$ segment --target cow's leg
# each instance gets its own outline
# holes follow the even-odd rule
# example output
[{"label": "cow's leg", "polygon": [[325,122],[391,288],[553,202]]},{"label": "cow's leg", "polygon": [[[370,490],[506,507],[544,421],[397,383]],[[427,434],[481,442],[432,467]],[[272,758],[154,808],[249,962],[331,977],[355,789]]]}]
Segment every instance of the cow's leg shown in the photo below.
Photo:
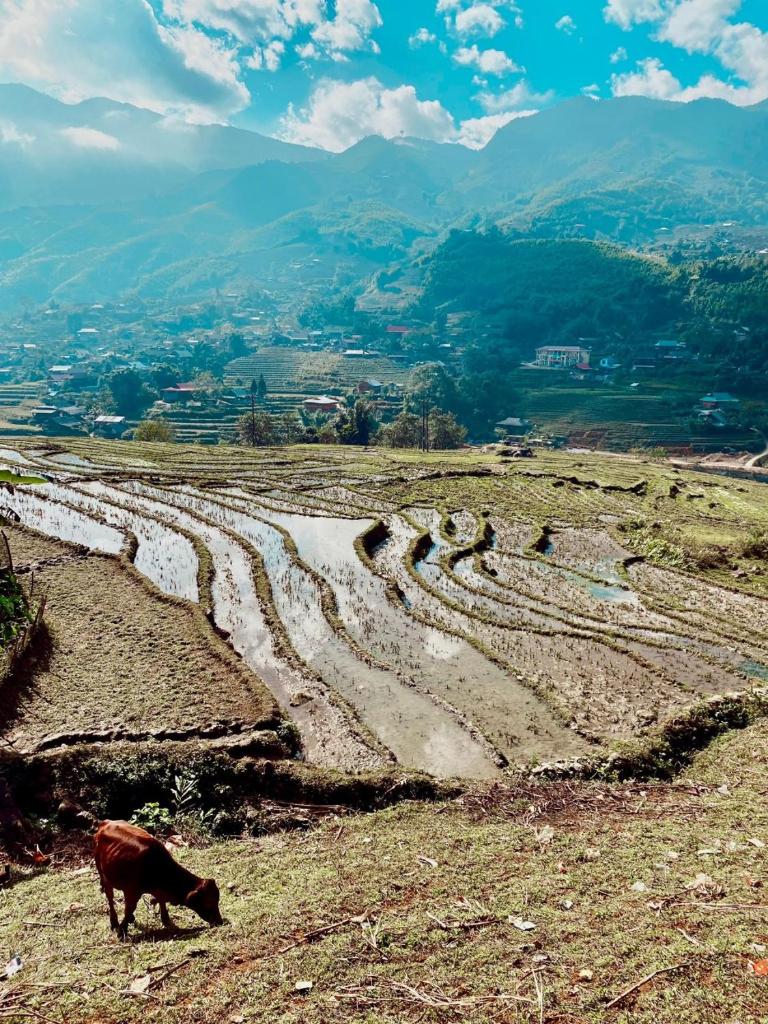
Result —
[{"label": "cow's leg", "polygon": [[135,921],[134,913],[139,901],[140,893],[136,890],[127,888],[124,892],[125,903],[123,920],[119,926],[118,933],[121,938],[125,938],[127,935],[128,926]]},{"label": "cow's leg", "polygon": [[109,912],[110,926],[111,930],[115,931],[119,930],[119,924],[114,901],[114,888],[105,881],[102,876],[101,883],[101,887],[106,896],[108,904]]},{"label": "cow's leg", "polygon": [[164,927],[169,928],[173,927],[171,919],[169,915],[166,902],[162,900],[158,900],[161,921]]}]

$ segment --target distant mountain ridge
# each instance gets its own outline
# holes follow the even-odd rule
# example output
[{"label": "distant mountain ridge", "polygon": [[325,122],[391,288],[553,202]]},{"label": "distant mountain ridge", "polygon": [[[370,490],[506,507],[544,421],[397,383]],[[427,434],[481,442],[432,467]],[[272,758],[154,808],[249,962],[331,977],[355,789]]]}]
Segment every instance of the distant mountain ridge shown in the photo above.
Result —
[{"label": "distant mountain ridge", "polygon": [[182,125],[145,110],[97,98],[70,106],[22,86],[0,86],[0,311],[54,298],[67,302],[106,300],[137,292],[178,301],[210,295],[213,289],[279,281],[348,283],[427,249],[451,226],[474,227],[495,223],[521,236],[542,238],[583,237],[641,246],[663,232],[696,230],[722,221],[768,229],[768,103],[742,109],[714,99],[678,104],[633,97],[597,102],[582,97],[506,125],[481,152],[414,139],[365,138],[340,155],[297,146],[227,126]]}]

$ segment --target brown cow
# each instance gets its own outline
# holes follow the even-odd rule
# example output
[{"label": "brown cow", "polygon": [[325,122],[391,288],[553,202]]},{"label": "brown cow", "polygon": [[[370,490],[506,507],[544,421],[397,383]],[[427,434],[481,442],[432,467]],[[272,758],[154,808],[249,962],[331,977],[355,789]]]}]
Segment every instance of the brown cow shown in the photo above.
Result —
[{"label": "brown cow", "polygon": [[[159,904],[161,920],[165,927],[172,927],[166,904],[183,905],[193,910],[211,926],[221,925],[223,921],[219,909],[219,890],[214,880],[200,878],[176,862],[164,844],[144,830],[123,821],[107,821],[100,822],[94,838],[94,854],[102,889],[107,897],[111,927],[122,938],[126,937],[128,926],[135,920],[134,912],[142,894],[150,894]],[[114,889],[123,890],[125,904],[123,921],[118,923],[114,900]]]}]

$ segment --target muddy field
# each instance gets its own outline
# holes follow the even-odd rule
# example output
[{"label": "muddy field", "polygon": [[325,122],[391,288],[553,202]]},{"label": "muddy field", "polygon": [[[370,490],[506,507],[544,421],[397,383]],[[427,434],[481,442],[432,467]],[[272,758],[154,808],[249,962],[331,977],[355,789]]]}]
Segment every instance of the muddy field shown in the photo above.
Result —
[{"label": "muddy field", "polygon": [[142,735],[171,730],[191,737],[213,725],[241,731],[272,726],[277,721],[275,700],[259,679],[245,670],[223,641],[202,629],[194,609],[169,600],[148,588],[139,574],[125,568],[117,560],[96,554],[83,555],[69,547],[9,526],[5,526],[18,570],[33,569],[36,589],[47,593],[46,634],[25,670],[4,685],[0,727],[3,739],[22,752],[74,742],[80,734]]},{"label": "muddy field", "polygon": [[[394,762],[442,776],[494,777],[506,763],[573,758],[641,735],[702,696],[747,689],[768,678],[763,566],[735,553],[704,568],[670,557],[676,535],[736,535],[768,529],[768,503],[761,485],[683,476],[677,469],[630,460],[548,454],[524,465],[474,453],[427,457],[335,448],[249,451],[77,440],[47,449],[11,445],[0,451],[0,463],[43,475],[46,482],[3,494],[4,515],[24,525],[10,531],[18,562],[38,562],[37,580],[50,594],[51,656],[17,683],[5,714],[4,733],[21,748],[69,742],[68,734],[98,729],[133,733],[170,727],[194,730],[214,721],[248,725],[279,714],[297,726],[309,762],[360,770]],[[78,551],[51,538],[83,545]]]}]

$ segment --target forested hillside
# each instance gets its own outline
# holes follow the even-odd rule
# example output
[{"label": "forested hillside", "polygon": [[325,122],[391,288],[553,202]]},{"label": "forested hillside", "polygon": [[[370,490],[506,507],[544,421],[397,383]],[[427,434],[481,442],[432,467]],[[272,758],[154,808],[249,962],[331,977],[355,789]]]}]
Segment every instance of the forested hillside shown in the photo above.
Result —
[{"label": "forested hillside", "polygon": [[491,326],[490,338],[507,338],[517,354],[531,354],[534,345],[592,339],[602,349],[628,350],[667,334],[686,342],[692,352],[725,360],[758,371],[768,368],[768,260],[764,257],[732,257],[674,265],[664,259],[642,255],[615,246],[579,240],[520,240],[494,229],[484,233],[455,231],[423,264],[423,290],[418,310],[424,318],[455,312],[467,313],[478,328]]},{"label": "forested hillside", "polygon": [[[14,311],[53,299],[62,303],[111,301],[127,296],[198,301],[222,290],[279,284],[295,288],[360,284],[378,270],[407,266],[452,227],[500,225],[505,232],[523,239],[590,239],[664,252],[694,245],[696,255],[759,251],[768,245],[768,108],[742,108],[712,100],[681,104],[630,97],[600,102],[573,100],[504,126],[482,152],[410,138],[366,138],[337,156],[222,126],[188,126],[183,133],[149,111],[96,99],[72,106],[20,87],[0,86],[0,107],[15,133],[0,149],[0,311]],[[601,306],[592,317],[597,327],[622,319]],[[617,267],[614,284],[633,292],[627,267]],[[562,309],[569,323],[583,316]],[[585,257],[576,261],[591,280]],[[669,311],[663,295],[659,319]],[[86,138],[88,149],[71,143]]]}]

